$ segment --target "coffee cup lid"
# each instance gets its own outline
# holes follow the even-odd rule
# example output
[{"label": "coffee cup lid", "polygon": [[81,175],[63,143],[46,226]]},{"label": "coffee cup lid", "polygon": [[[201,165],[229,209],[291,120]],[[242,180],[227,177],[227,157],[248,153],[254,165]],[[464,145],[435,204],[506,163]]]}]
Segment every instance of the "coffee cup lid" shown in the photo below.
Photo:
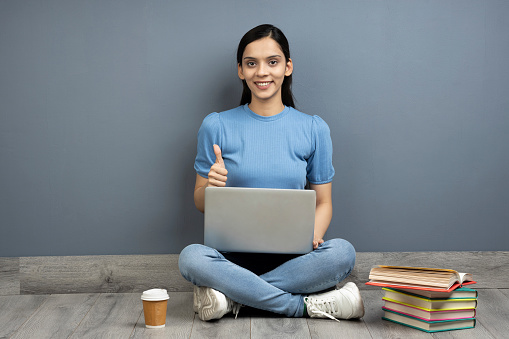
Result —
[{"label": "coffee cup lid", "polygon": [[151,289],[143,292],[141,298],[142,300],[151,301],[168,300],[169,296],[166,289]]}]

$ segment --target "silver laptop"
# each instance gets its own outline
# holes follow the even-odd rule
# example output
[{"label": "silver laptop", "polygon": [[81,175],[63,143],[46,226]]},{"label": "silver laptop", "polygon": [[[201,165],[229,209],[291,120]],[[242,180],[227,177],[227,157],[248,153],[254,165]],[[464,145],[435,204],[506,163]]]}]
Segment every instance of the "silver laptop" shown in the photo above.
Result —
[{"label": "silver laptop", "polygon": [[314,232],[316,194],[315,190],[272,189],[226,187],[220,188],[214,187],[207,187],[205,191],[204,244],[220,251],[232,252],[303,254],[312,251],[312,244]]}]

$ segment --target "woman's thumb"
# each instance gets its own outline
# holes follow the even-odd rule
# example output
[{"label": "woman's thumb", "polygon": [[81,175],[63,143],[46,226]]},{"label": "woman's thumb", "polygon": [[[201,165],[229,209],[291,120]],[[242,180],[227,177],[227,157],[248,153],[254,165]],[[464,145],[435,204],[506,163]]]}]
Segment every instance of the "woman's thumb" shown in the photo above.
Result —
[{"label": "woman's thumb", "polygon": [[213,146],[215,155],[216,157],[216,161],[214,161],[218,164],[224,165],[224,162],[222,156],[221,150],[219,146],[215,144]]}]

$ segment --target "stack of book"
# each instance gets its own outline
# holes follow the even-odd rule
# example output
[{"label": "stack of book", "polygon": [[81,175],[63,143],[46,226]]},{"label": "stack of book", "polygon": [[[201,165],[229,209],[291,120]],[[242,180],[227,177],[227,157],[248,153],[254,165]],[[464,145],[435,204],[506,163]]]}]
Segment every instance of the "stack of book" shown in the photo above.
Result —
[{"label": "stack of book", "polygon": [[384,293],[383,319],[428,332],[435,332],[471,328],[475,327],[475,310],[477,306],[477,291],[463,286],[475,283],[471,274],[459,273],[454,270],[395,266],[378,266],[371,269],[368,285],[381,286]]}]

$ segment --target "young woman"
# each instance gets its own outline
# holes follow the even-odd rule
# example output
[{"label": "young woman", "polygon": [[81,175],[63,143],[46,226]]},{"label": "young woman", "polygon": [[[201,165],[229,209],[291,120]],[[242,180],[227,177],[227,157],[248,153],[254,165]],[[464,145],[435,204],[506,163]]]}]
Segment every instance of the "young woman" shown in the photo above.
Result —
[{"label": "young woman", "polygon": [[349,282],[342,288],[326,292],[348,276],[355,264],[355,250],[350,243],[342,239],[322,240],[332,218],[331,184],[334,174],[332,163],[332,144],[328,126],[320,117],[304,114],[295,109],[291,87],[293,67],[287,39],[279,29],[271,25],[260,25],[247,32],[239,43],[237,54],[238,75],[244,84],[240,107],[223,112],[209,114],[204,120],[198,134],[198,153],[195,160],[196,180],[194,196],[196,207],[203,212],[205,188],[210,186],[223,187],[227,186],[296,189],[304,189],[307,185],[316,192],[316,210],[313,252],[303,255],[252,254],[248,253],[223,253],[203,245],[195,244],[185,247],[179,258],[179,268],[183,277],[194,284],[194,309],[202,320],[218,319],[228,312],[238,313],[240,305],[244,305],[293,317],[361,318],[364,314],[363,302],[355,284]]}]

